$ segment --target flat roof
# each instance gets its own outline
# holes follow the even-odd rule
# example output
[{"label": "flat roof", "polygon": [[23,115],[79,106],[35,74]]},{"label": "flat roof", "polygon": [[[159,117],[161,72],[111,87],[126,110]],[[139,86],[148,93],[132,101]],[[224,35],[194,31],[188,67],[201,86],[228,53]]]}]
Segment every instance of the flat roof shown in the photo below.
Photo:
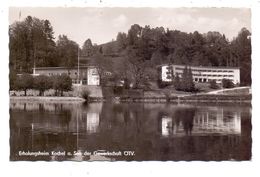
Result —
[{"label": "flat roof", "polygon": [[[183,65],[169,64],[172,66],[183,67],[187,66],[189,69],[189,67],[196,68],[204,68],[202,69],[206,68],[219,69],[240,69],[240,67],[235,67],[221,66],[195,66],[187,65]],[[157,67],[166,66],[170,66],[167,64],[163,64],[161,65],[157,65]]]},{"label": "flat roof", "polygon": [[[36,67],[32,69],[39,70],[53,70],[66,69],[66,70],[69,69],[78,69],[78,67],[76,66],[72,67]],[[84,68],[82,69],[91,68],[96,67],[94,66],[79,66],[79,70],[80,69]]]}]

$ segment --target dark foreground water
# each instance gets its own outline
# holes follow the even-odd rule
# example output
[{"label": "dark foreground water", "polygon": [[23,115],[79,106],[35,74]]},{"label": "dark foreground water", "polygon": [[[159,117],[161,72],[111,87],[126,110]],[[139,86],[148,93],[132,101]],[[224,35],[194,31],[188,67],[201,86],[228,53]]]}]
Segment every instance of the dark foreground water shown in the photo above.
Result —
[{"label": "dark foreground water", "polygon": [[132,103],[126,104],[101,103],[83,104],[64,104],[11,102],[10,107],[10,160],[14,161],[21,160],[74,160],[78,161],[87,160],[104,160],[113,161],[122,160],[133,161],[156,160],[160,161],[201,160],[205,161],[236,160],[251,160],[251,108],[247,106],[204,106],[188,105]]}]

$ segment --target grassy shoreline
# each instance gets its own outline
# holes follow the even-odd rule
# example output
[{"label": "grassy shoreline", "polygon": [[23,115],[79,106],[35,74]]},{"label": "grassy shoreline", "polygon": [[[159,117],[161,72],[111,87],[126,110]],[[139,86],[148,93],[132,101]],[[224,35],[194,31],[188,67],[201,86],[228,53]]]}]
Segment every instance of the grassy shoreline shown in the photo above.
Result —
[{"label": "grassy shoreline", "polygon": [[[104,101],[120,103],[121,102],[129,102],[150,103],[195,103],[193,104],[200,103],[235,103],[242,104],[240,103],[250,104],[251,102],[252,96],[250,95],[192,95],[188,96],[181,96],[165,97],[167,96],[161,97],[124,97],[126,96],[120,97],[103,98],[101,97],[89,97],[88,103],[89,102],[106,102]],[[81,102],[85,102],[85,99],[78,97],[70,97],[38,96],[10,96],[10,101],[16,101],[37,102],[45,102],[66,103]]]},{"label": "grassy shoreline", "polygon": [[31,102],[35,101],[52,102],[60,102],[58,103],[67,102],[82,102],[86,101],[82,98],[78,97],[62,97],[46,96],[10,96],[10,101],[26,101]]}]

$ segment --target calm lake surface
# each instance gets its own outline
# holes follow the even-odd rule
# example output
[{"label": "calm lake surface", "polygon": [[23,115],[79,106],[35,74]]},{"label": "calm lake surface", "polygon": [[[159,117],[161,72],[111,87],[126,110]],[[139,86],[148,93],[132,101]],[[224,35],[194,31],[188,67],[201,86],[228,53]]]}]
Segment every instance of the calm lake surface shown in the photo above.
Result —
[{"label": "calm lake surface", "polygon": [[195,160],[210,161],[233,160],[251,160],[251,107],[242,105],[226,106],[215,105],[211,106],[163,104],[133,103],[97,103],[83,104],[79,103],[67,104],[15,102],[13,100],[10,104],[10,161],[33,160],[61,161],[65,160],[86,161],[104,160],[113,161],[142,161],[147,160],[168,161],[178,161],[183,160],[188,161]]}]

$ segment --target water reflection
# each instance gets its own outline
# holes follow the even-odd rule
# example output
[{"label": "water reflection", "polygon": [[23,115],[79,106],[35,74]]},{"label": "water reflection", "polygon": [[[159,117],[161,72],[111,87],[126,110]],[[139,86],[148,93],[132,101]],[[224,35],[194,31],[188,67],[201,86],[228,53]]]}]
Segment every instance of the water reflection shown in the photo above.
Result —
[{"label": "water reflection", "polygon": [[181,108],[175,111],[172,117],[167,115],[163,115],[161,121],[161,128],[162,136],[168,137],[169,136],[197,135],[220,134],[235,134],[239,135],[241,132],[241,111],[237,110],[227,110],[224,108],[211,107],[207,107],[202,109],[198,108],[194,109],[195,108]]},{"label": "water reflection", "polygon": [[[251,107],[203,106],[179,105],[151,104],[144,104],[138,103],[125,104],[95,103],[86,105],[82,104],[63,104],[10,102],[10,147],[11,149],[10,160],[75,160],[79,161],[86,160],[194,160],[247,160],[251,158]],[[66,152],[63,156],[54,153],[49,156],[23,156],[19,155],[19,151],[31,151]],[[106,155],[93,155],[93,152],[99,150],[122,152],[126,150],[134,151],[134,155],[130,156],[124,155],[120,156]],[[92,153],[86,155],[86,151]],[[66,153],[71,151],[71,155]]]}]

